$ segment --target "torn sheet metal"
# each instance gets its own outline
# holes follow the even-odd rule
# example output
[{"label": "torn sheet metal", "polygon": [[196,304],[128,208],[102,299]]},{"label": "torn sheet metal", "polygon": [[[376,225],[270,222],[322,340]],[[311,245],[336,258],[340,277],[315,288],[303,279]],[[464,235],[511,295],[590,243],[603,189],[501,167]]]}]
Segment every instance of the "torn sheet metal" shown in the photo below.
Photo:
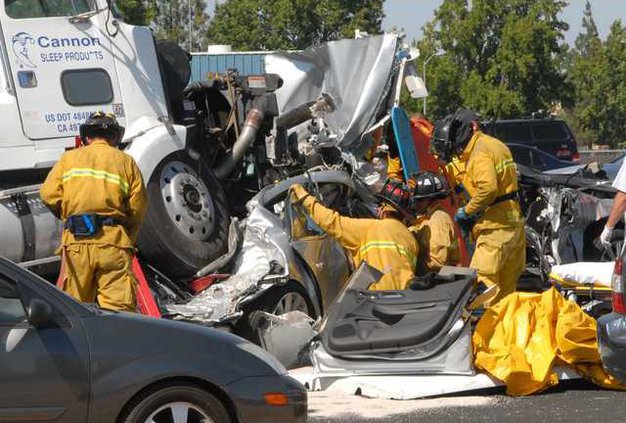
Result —
[{"label": "torn sheet metal", "polygon": [[205,276],[218,271],[228,265],[236,253],[238,251],[241,239],[241,230],[238,218],[233,217],[229,226],[228,245],[228,251],[224,254],[197,272],[195,276],[198,278]]},{"label": "torn sheet metal", "polygon": [[242,300],[251,295],[258,294],[265,288],[271,286],[272,282],[266,283],[264,287],[264,282],[283,278],[287,276],[286,271],[287,267],[284,255],[271,239],[279,229],[264,217],[262,208],[256,207],[244,222],[245,226],[241,251],[236,260],[232,276],[220,283],[211,286],[187,303],[166,305],[168,312],[183,319],[201,322],[207,324],[221,322],[236,314]]},{"label": "torn sheet metal", "polygon": [[276,93],[280,111],[284,113],[317,99],[326,94],[330,96],[336,108],[323,119],[332,133],[336,134],[336,143],[343,150],[353,151],[363,146],[358,142],[366,129],[372,125],[383,108],[387,107],[386,100],[391,89],[398,37],[391,34],[386,34],[359,39],[347,39],[329,42],[309,48],[301,52],[279,53],[266,56],[266,72],[279,74],[285,83]]},{"label": "torn sheet metal", "polygon": [[260,334],[261,346],[273,355],[287,368],[292,368],[300,362],[300,354],[308,343],[317,335],[312,326],[314,322],[308,315],[300,311],[296,310],[278,316],[265,312],[258,312],[264,321],[261,327]]},{"label": "torn sheet metal", "polygon": [[592,195],[584,193],[572,188],[563,188],[561,189],[551,189],[548,200],[547,216],[550,220],[552,231],[552,251],[556,264],[563,264],[583,261],[584,239],[585,229],[591,224],[608,216],[612,206],[613,199],[602,199]]}]

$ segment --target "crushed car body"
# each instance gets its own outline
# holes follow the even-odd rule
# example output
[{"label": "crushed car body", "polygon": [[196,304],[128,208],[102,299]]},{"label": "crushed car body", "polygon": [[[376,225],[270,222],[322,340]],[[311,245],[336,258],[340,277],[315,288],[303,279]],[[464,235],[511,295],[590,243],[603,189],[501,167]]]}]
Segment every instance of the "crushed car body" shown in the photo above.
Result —
[{"label": "crushed car body", "polygon": [[[228,278],[211,286],[191,299],[174,295],[160,300],[169,317],[194,321],[208,325],[236,324],[244,314],[248,315],[246,306],[274,287],[280,287],[285,296],[298,296],[299,310],[317,318],[323,315],[347,280],[352,270],[352,264],[342,247],[303,216],[291,209],[286,199],[289,187],[296,183],[311,184],[325,204],[353,217],[374,217],[374,199],[361,177],[355,175],[360,159],[373,143],[368,131],[377,122],[388,119],[396,81],[402,69],[396,56],[399,48],[398,35],[387,34],[360,39],[328,42],[301,52],[268,55],[266,71],[282,78],[282,86],[274,92],[279,107],[272,129],[265,135],[265,151],[273,168],[264,173],[275,181],[266,186],[247,203],[245,217],[231,225],[231,234],[238,233],[240,237],[230,236],[228,251],[196,273],[196,277],[218,272],[230,274]],[[255,307],[262,311],[273,312],[272,307]]]}]

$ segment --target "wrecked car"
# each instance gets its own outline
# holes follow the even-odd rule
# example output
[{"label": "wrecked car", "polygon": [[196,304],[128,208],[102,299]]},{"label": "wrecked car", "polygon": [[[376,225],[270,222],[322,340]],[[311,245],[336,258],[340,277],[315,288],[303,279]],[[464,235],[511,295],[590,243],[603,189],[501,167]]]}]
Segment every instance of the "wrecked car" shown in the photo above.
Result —
[{"label": "wrecked car", "polygon": [[222,268],[228,267],[232,269],[232,275],[225,280],[210,287],[189,301],[182,298],[176,298],[161,302],[169,317],[194,321],[208,325],[227,325],[245,337],[259,341],[257,312],[262,311],[278,315],[298,310],[314,318],[321,317],[328,309],[348,279],[353,269],[351,260],[338,242],[325,233],[299,208],[293,207],[288,200],[289,187],[297,183],[308,184],[326,206],[331,207],[350,217],[373,217],[375,200],[366,187],[347,173],[340,171],[318,171],[288,179],[262,190],[249,204],[250,213],[237,229],[243,234],[237,254],[231,258],[232,264],[225,262],[221,264]]},{"label": "wrecked car", "polygon": [[576,169],[572,174],[564,174],[540,172],[518,164],[518,173],[522,211],[526,219],[527,259],[527,268],[545,281],[552,265],[588,261],[612,261],[621,252],[624,236],[623,227],[617,228],[613,234],[612,249],[608,251],[600,246],[597,240],[608,217],[616,191],[606,179],[593,177],[583,169]]}]

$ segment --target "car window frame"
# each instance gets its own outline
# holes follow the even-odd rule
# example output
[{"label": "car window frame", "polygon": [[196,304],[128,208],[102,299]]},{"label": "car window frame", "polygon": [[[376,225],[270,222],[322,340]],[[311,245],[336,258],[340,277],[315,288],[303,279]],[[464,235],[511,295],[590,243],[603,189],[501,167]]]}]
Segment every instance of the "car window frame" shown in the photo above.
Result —
[{"label": "car window frame", "polygon": [[303,237],[294,237],[294,223],[297,219],[295,215],[298,212],[294,209],[297,206],[288,201],[288,195],[285,200],[285,210],[286,226],[289,231],[289,236],[290,240],[295,241],[310,241],[326,239],[329,235],[313,221],[309,213],[301,207],[300,212],[306,215],[307,219],[313,222],[319,228],[322,233],[320,234],[308,234]]},{"label": "car window frame", "polygon": [[[38,298],[46,302],[51,306],[53,313],[52,317],[57,327],[70,328],[76,326],[76,319],[83,317],[92,316],[96,313],[72,298],[54,285],[35,274],[5,259],[0,259],[0,274],[17,285],[18,291],[20,292],[22,304],[26,312],[28,305],[32,299]],[[33,326],[27,321],[28,327]]]},{"label": "car window frame", "polygon": [[28,313],[23,299],[23,295],[20,289],[18,284],[11,278],[6,277],[3,273],[0,273],[0,278],[4,279],[9,283],[13,285],[18,296],[18,298],[24,314],[24,320],[19,322],[11,322],[0,320],[0,328],[26,328],[31,326],[28,320]]}]

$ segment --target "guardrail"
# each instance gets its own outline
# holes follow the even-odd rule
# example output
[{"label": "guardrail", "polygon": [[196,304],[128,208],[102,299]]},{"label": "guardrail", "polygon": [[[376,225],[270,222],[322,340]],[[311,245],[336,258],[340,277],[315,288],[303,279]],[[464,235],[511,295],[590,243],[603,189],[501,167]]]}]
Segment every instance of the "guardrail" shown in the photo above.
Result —
[{"label": "guardrail", "polygon": [[582,163],[591,163],[596,162],[599,164],[601,164],[609,162],[625,153],[626,153],[626,150],[579,150],[580,157]]}]

